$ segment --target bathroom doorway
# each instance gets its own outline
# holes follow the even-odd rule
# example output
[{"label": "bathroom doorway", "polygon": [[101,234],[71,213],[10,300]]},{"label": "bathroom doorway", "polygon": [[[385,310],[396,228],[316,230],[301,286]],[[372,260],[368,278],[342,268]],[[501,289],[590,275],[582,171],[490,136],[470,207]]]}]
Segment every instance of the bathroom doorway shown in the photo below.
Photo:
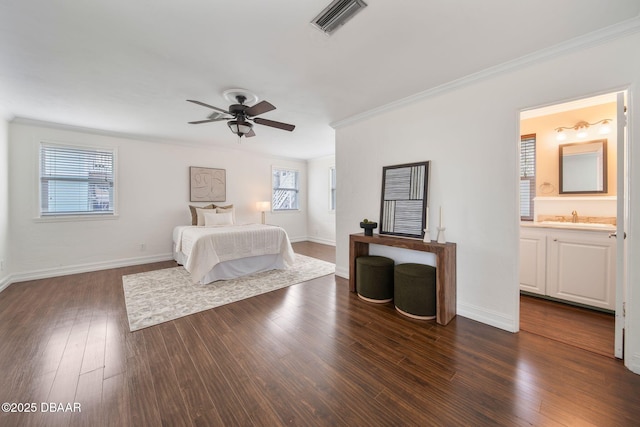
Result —
[{"label": "bathroom doorway", "polygon": [[[521,112],[520,119],[521,148],[520,153],[520,291],[520,329],[592,351],[622,358],[622,302],[624,298],[624,286],[618,282],[619,262],[624,259],[624,241],[618,243],[615,234],[623,229],[625,215],[618,202],[623,206],[625,201],[624,114],[620,117],[618,111],[625,103],[613,93]],[[579,163],[581,168],[573,176],[571,167]],[[623,142],[619,145],[618,134]]]}]

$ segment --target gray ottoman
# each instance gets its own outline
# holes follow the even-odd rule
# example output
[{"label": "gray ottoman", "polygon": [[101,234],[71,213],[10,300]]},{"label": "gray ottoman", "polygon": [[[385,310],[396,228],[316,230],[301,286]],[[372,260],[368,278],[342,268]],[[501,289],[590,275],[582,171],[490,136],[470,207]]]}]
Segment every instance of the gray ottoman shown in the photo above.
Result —
[{"label": "gray ottoman", "polygon": [[390,258],[379,256],[361,256],[356,259],[356,289],[359,297],[364,300],[377,303],[384,303],[392,301],[394,294],[394,261]]},{"label": "gray ottoman", "polygon": [[412,263],[396,265],[394,275],[394,303],[397,311],[404,315],[418,319],[434,319],[436,316],[436,268],[432,266]]}]

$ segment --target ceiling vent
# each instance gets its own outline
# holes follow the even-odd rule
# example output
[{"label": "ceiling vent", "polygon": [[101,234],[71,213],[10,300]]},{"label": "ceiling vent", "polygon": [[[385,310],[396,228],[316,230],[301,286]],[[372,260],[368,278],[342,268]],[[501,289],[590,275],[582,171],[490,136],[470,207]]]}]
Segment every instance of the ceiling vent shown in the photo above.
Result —
[{"label": "ceiling vent", "polygon": [[328,35],[332,33],[350,19],[367,5],[363,0],[334,0],[331,4],[324,9],[321,13],[314,18],[311,24]]}]

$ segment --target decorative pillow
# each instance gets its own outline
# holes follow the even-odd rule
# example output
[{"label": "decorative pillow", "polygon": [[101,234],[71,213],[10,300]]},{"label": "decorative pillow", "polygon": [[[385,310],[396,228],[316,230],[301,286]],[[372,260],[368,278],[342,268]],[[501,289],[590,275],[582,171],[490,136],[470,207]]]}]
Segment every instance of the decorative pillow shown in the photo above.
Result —
[{"label": "decorative pillow", "polygon": [[225,213],[231,213],[232,223],[233,224],[235,224],[235,213],[234,206],[232,205],[229,205],[225,206],[216,206],[216,212],[220,214]]},{"label": "decorative pillow", "polygon": [[196,208],[196,212],[197,220],[196,225],[199,226],[204,226],[205,224],[204,213],[216,213],[215,209],[213,208],[208,208],[204,207],[206,208]]},{"label": "decorative pillow", "polygon": [[212,226],[231,225],[233,224],[232,219],[232,213],[222,213],[208,212],[204,211],[203,214],[205,223],[204,226]]},{"label": "decorative pillow", "polygon": [[213,204],[212,204],[205,206],[201,207],[189,205],[189,209],[190,209],[192,221],[192,225],[198,225],[197,217],[197,213],[196,209],[214,209],[217,207]]}]

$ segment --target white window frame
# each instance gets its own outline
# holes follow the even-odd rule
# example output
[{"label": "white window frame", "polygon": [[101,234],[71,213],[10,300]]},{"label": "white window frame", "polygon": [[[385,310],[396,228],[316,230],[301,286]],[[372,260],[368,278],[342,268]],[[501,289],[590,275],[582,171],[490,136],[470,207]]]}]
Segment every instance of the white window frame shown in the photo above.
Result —
[{"label": "white window frame", "polygon": [[329,168],[329,212],[334,213],[336,209],[337,196],[336,191],[336,169],[334,165]]},{"label": "white window frame", "polygon": [[[521,135],[520,140],[520,193],[519,208],[521,221],[533,221],[536,186],[536,155],[537,135],[535,134]],[[529,211],[529,215],[523,215],[523,207],[527,207]]]},{"label": "white window frame", "polygon": [[[300,211],[300,207],[301,201],[300,199],[301,195],[300,186],[301,182],[301,175],[299,169],[284,167],[272,166],[271,175],[271,190],[272,188],[271,200],[272,212],[276,213],[281,212],[295,212]],[[277,171],[286,171],[295,172],[297,175],[296,188],[286,189],[288,190],[296,192],[297,198],[296,196],[297,205],[295,208],[281,209],[276,208],[277,204],[275,202],[275,191],[276,191],[274,179],[274,173]]]},{"label": "white window frame", "polygon": [[[37,147],[36,185],[37,187],[36,193],[37,199],[35,204],[36,212],[35,220],[45,222],[78,221],[104,220],[115,219],[119,218],[118,203],[118,151],[116,147],[95,146],[87,144],[64,143],[41,140]],[[73,150],[94,151],[103,151],[110,152],[113,157],[113,209],[109,212],[102,212],[98,211],[94,212],[52,213],[43,212],[41,203],[42,197],[41,172],[42,162],[42,149],[44,146],[65,148]]]}]

